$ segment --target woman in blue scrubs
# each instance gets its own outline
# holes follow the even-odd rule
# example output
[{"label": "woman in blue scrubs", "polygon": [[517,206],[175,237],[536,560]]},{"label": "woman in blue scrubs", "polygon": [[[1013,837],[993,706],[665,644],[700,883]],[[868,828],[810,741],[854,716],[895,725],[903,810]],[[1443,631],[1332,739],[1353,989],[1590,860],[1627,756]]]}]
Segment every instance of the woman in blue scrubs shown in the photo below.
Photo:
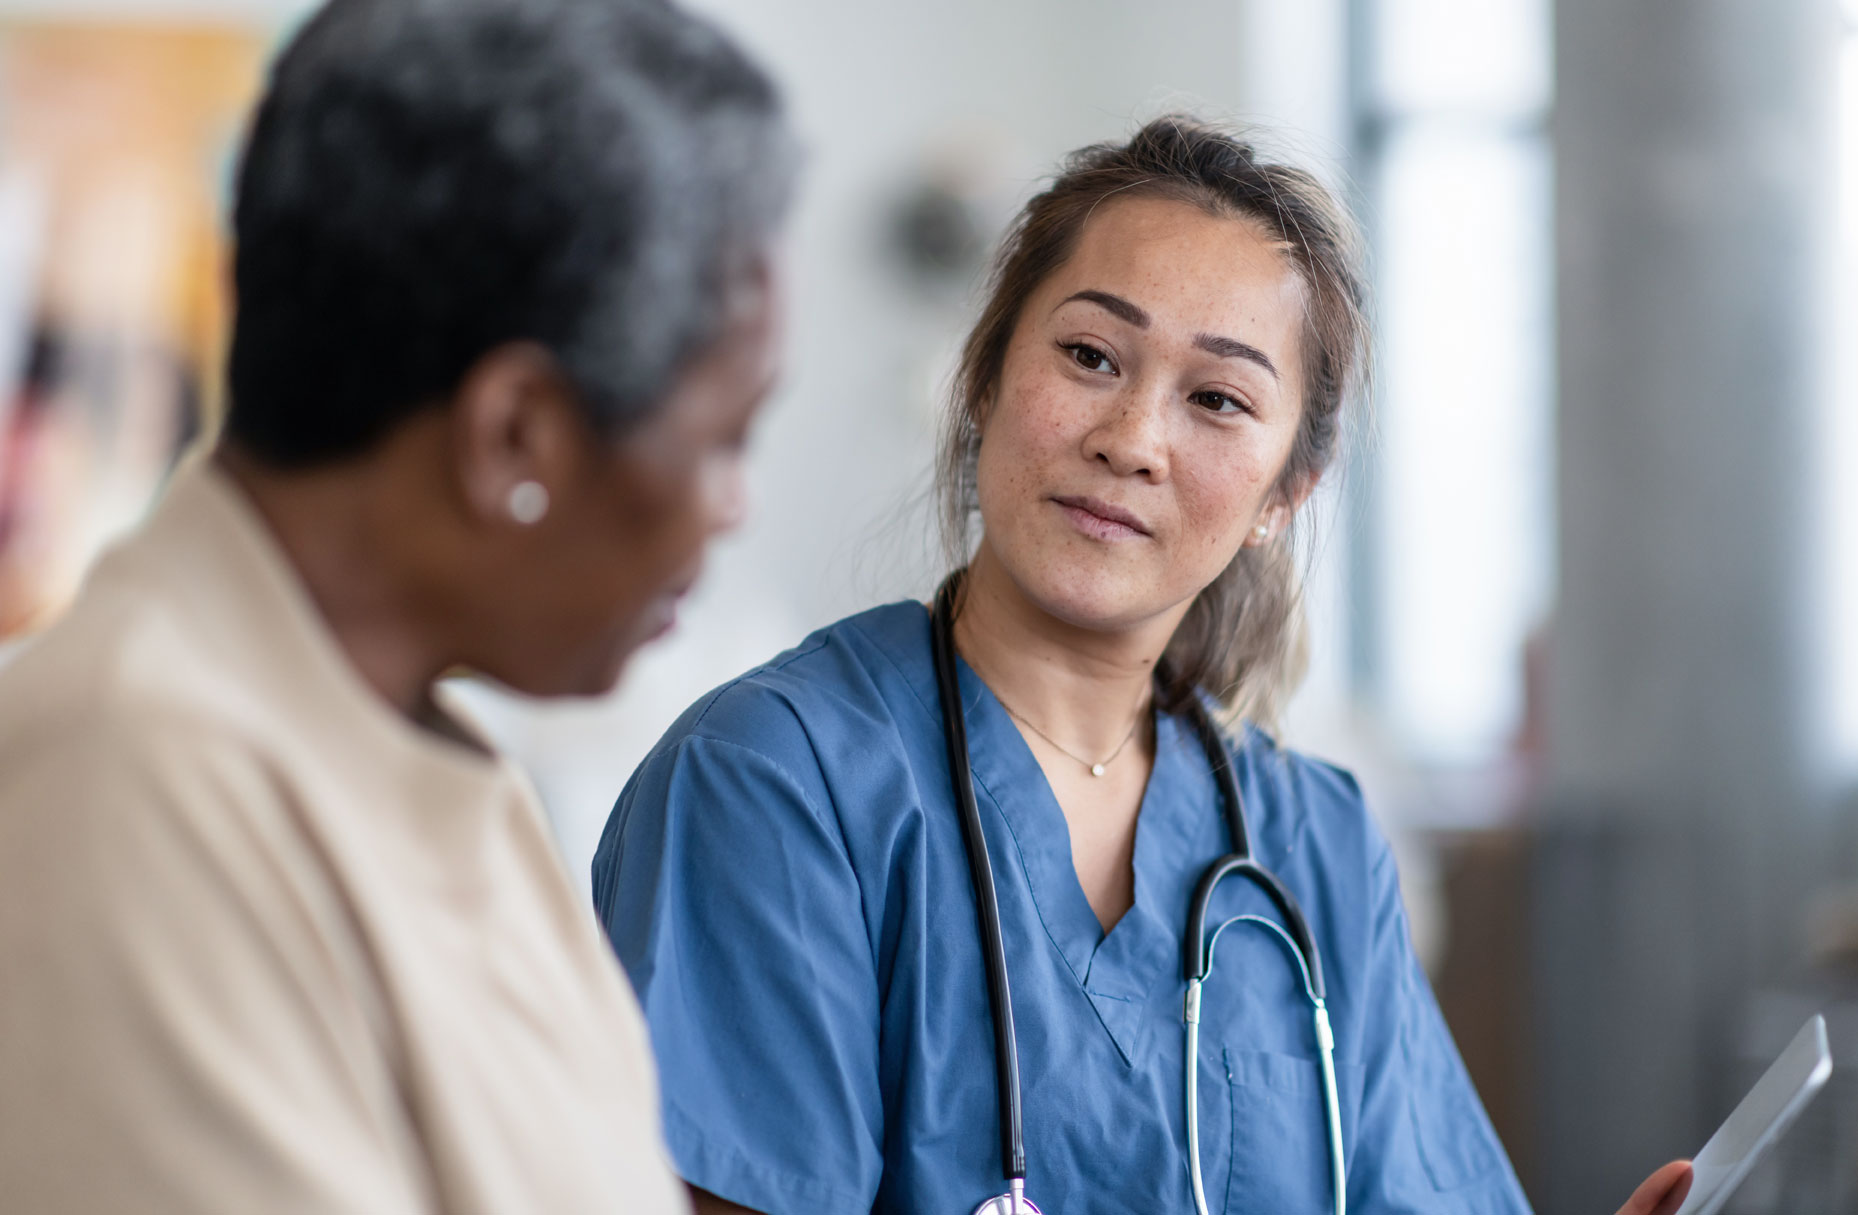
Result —
[{"label": "woman in blue scrubs", "polygon": [[[1191,1211],[1184,1090],[1182,937],[1195,880],[1232,846],[1211,765],[1181,711],[1197,698],[1250,723],[1271,720],[1299,665],[1293,539],[1301,507],[1331,461],[1367,355],[1361,276],[1348,220],[1307,174],[1265,161],[1233,134],[1177,116],[1076,154],[1010,231],[959,371],[940,469],[949,528],[963,556],[953,633],[974,785],[997,886],[1018,1031],[1030,1197],[1049,1212]],[[598,910],[643,1002],[660,1064],[668,1144],[702,1211],[966,1213],[1003,1188],[993,1029],[974,895],[945,749],[927,606],[905,601],[845,619],[698,702],[666,735],[620,796],[593,865]],[[1229,734],[1256,856],[1296,894],[1325,962],[1351,1211],[1504,1214],[1528,1209],[1413,956],[1391,855],[1347,773],[1283,749],[1256,724]],[[1321,1074],[1301,980],[1279,942],[1262,932],[1228,932],[1203,996],[1197,1118],[1208,1210],[1283,1213],[1334,1210]],[[1272,908],[1253,885],[1230,881],[1215,894],[1211,923]],[[1628,1210],[1674,1208],[1688,1173],[1677,1165],[1650,1180]]]}]

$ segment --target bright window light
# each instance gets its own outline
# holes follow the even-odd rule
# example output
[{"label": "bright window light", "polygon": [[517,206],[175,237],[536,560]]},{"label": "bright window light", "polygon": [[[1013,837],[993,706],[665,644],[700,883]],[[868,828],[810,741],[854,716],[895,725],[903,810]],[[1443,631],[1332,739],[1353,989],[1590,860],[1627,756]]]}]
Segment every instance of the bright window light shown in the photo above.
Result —
[{"label": "bright window light", "polygon": [[1553,561],[1552,312],[1549,157],[1545,119],[1551,84],[1546,0],[1378,0],[1372,13],[1373,145],[1370,150],[1380,340],[1379,445],[1372,521],[1375,580],[1372,596],[1373,682],[1381,719],[1411,757],[1427,765],[1476,766],[1501,755],[1521,722],[1525,646],[1550,607]]},{"label": "bright window light", "polygon": [[1535,118],[1547,106],[1552,90],[1549,0],[1380,0],[1375,6],[1375,50],[1373,68],[1379,103],[1396,112],[1460,112],[1483,117]]},{"label": "bright window light", "polygon": [[1834,387],[1828,403],[1828,441],[1822,449],[1831,456],[1824,475],[1828,504],[1828,617],[1832,660],[1828,665],[1833,750],[1838,764],[1848,774],[1858,774],[1858,337],[1858,229],[1858,0],[1847,0],[1848,30],[1841,57],[1840,86],[1838,209],[1840,232],[1840,302],[1833,344],[1835,353]]},{"label": "bright window light", "polygon": [[1391,140],[1383,179],[1382,208],[1387,229],[1400,235],[1381,255],[1383,338],[1381,508],[1384,686],[1394,724],[1418,752],[1443,761],[1474,761],[1501,747],[1513,731],[1522,702],[1521,669],[1525,641],[1547,608],[1553,443],[1548,414],[1547,182],[1544,149],[1530,142],[1421,128]]}]

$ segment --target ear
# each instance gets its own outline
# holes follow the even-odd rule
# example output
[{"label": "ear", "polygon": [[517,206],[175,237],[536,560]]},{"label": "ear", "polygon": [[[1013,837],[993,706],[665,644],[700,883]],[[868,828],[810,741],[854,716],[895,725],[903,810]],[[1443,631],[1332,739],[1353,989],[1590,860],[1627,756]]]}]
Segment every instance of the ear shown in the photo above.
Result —
[{"label": "ear", "polygon": [[1270,543],[1287,529],[1320,481],[1320,471],[1291,479],[1279,487],[1246,535],[1241,547],[1261,547]]},{"label": "ear", "polygon": [[537,344],[509,343],[484,354],[466,373],[451,403],[453,476],[472,519],[485,526],[520,527],[536,521],[519,519],[512,505],[518,486],[535,482],[552,499],[558,500],[570,484],[576,449],[584,426],[574,402],[573,392],[552,356]]}]

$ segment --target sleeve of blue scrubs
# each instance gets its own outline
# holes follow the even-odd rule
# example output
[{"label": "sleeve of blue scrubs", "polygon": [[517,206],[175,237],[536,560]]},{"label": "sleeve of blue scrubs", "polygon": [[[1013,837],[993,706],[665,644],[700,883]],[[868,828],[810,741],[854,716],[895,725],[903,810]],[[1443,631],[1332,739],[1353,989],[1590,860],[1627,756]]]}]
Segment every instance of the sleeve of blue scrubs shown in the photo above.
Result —
[{"label": "sleeve of blue scrubs", "polygon": [[1367,1215],[1462,1213],[1469,1215],[1526,1215],[1530,1209],[1460,1058],[1412,947],[1392,856],[1383,845],[1371,871],[1375,912],[1371,948],[1373,984],[1363,1005],[1373,1011],[1365,1021],[1363,1051],[1365,1078],[1357,1133],[1358,1157],[1349,1162],[1349,1210]]},{"label": "sleeve of blue scrubs", "polygon": [[602,920],[645,1008],[660,1072],[666,1136],[675,1167],[689,1183],[767,1215],[795,1212],[869,1212],[881,1176],[883,1129],[878,1060],[878,984],[859,886],[816,766],[797,779],[759,751],[713,738],[690,736],[648,759],[621,796],[594,861],[595,898]]}]

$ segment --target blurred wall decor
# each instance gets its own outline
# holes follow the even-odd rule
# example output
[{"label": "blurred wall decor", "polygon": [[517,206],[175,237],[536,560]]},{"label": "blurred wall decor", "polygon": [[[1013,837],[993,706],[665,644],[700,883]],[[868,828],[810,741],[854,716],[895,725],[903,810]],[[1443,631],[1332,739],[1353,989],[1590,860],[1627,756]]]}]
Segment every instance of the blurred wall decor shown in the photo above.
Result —
[{"label": "blurred wall decor", "polygon": [[247,30],[105,21],[22,20],[0,25],[0,642],[34,628],[63,606],[100,546],[139,518],[174,459],[212,413],[228,314],[218,197],[237,132],[256,89],[266,41]]}]

